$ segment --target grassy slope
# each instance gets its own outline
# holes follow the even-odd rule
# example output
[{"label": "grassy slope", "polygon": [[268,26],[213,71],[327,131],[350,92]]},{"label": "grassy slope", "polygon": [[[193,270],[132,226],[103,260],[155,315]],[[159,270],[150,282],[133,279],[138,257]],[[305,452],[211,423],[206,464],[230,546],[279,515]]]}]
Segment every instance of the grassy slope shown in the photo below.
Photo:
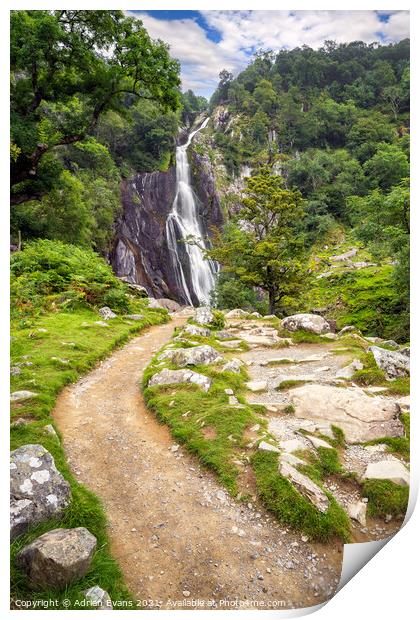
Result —
[{"label": "grassy slope", "polygon": [[[11,391],[26,389],[36,392],[38,396],[29,401],[12,405],[12,421],[23,417],[30,423],[11,427],[11,449],[29,443],[40,443],[53,455],[58,469],[70,483],[72,491],[72,501],[60,519],[44,523],[14,541],[12,545],[12,574],[11,597],[17,599],[38,599],[55,598],[57,594],[50,592],[33,592],[28,588],[25,576],[14,567],[14,557],[23,546],[41,534],[55,527],[71,527],[84,526],[98,538],[98,545],[91,568],[84,578],[60,594],[60,599],[69,598],[73,609],[77,602],[84,599],[82,591],[96,583],[108,591],[113,600],[126,600],[131,607],[135,606],[125,585],[119,567],[110,555],[105,513],[98,498],[75,480],[68,467],[61,442],[45,430],[45,425],[53,423],[51,413],[58,394],[63,386],[74,381],[131,336],[136,334],[148,326],[166,321],[167,313],[163,311],[146,309],[145,302],[139,300],[133,303],[131,311],[141,312],[145,318],[140,321],[132,321],[122,318],[111,319],[107,328],[95,324],[100,318],[96,312],[86,309],[48,314],[22,323],[17,322],[12,327],[11,357],[12,365],[19,362],[32,362],[32,366],[21,366],[21,375],[11,378]],[[69,361],[64,363],[52,357]]]}]

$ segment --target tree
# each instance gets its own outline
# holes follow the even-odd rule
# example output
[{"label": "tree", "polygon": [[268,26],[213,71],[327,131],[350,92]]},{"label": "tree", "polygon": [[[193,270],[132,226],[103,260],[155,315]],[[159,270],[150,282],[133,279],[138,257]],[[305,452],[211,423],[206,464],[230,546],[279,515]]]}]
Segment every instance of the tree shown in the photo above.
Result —
[{"label": "tree", "polygon": [[11,92],[12,142],[20,150],[11,162],[12,204],[44,195],[52,186],[51,179],[41,175],[41,163],[46,154],[56,152],[60,147],[82,141],[94,132],[100,117],[106,110],[122,110],[128,96],[156,101],[165,108],[175,110],[179,104],[179,64],[169,56],[168,48],[164,42],[151,40],[141,21],[125,16],[122,11],[67,10],[47,11],[11,11]]},{"label": "tree", "polygon": [[409,176],[409,164],[407,156],[397,145],[392,144],[380,143],[375,154],[363,166],[366,174],[369,176],[372,187],[378,187],[382,189],[386,189],[396,184],[402,179]]},{"label": "tree", "polygon": [[270,311],[283,313],[304,282],[304,255],[303,240],[297,230],[304,213],[302,207],[303,201],[299,191],[286,189],[282,177],[272,174],[268,167],[262,167],[259,174],[247,179],[242,206],[235,220],[227,225],[222,234],[216,235],[213,249],[209,250],[209,255],[216,260],[229,272],[234,274],[246,283],[260,288],[268,293]]}]

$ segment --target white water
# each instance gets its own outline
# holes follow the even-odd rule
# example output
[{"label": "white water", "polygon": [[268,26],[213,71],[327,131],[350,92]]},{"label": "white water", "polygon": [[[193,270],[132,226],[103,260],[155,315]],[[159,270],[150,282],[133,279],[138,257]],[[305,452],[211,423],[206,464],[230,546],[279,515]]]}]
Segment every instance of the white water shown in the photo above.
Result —
[{"label": "white water", "polygon": [[[176,179],[177,183],[176,194],[171,211],[168,216],[166,224],[166,233],[168,246],[171,254],[176,281],[188,304],[193,305],[192,296],[196,297],[200,305],[209,303],[210,293],[214,286],[215,282],[214,274],[215,270],[214,266],[210,261],[205,259],[199,246],[204,247],[205,243],[199,221],[197,200],[191,187],[190,170],[187,154],[187,150],[195,134],[207,125],[209,117],[198,128],[190,133],[186,144],[176,147]],[[187,284],[187,275],[184,271],[179,252],[182,248],[188,257],[191,276],[191,291]],[[181,241],[192,237],[200,246]]]}]

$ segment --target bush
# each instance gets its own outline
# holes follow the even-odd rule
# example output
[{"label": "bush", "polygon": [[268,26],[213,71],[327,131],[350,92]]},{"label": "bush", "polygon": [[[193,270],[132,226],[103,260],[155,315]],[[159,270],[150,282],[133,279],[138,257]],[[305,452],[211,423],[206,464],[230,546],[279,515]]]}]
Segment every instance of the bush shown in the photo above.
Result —
[{"label": "bush", "polygon": [[11,292],[12,312],[15,316],[35,314],[49,307],[64,307],[108,305],[116,309],[124,310],[128,308],[128,301],[125,296],[126,286],[115,277],[110,266],[95,252],[57,241],[43,239],[28,243],[23,251],[14,253],[11,258]]}]

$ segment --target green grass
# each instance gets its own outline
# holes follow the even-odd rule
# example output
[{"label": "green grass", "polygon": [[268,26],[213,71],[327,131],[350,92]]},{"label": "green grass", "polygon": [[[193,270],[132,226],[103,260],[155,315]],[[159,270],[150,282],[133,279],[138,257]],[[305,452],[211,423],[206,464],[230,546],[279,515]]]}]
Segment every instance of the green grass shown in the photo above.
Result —
[{"label": "green grass", "polygon": [[293,388],[303,384],[308,383],[308,381],[302,380],[288,379],[290,380],[285,380],[281,382],[280,383],[276,388],[276,390],[285,390]]},{"label": "green grass", "polygon": [[283,412],[287,414],[294,414],[295,412],[295,408],[293,404],[288,404],[283,408]]},{"label": "green grass", "polygon": [[285,365],[292,364],[296,363],[296,361],[291,359],[285,358],[283,359],[279,359],[269,360],[267,364],[267,366],[275,367],[276,366],[281,365]]},{"label": "green grass", "polygon": [[[20,362],[31,362],[31,366],[21,366],[21,375],[11,378],[11,391],[28,389],[38,394],[34,399],[12,404],[12,420],[23,417],[29,423],[11,427],[11,449],[30,443],[42,444],[53,455],[57,468],[69,482],[72,490],[71,502],[61,518],[41,524],[15,540],[11,546],[12,599],[42,599],[57,598],[49,592],[33,592],[28,588],[26,577],[14,565],[15,554],[26,544],[41,534],[55,527],[85,527],[97,537],[98,545],[91,568],[84,578],[60,593],[60,599],[69,598],[72,609],[76,602],[84,599],[82,591],[96,583],[109,592],[112,599],[128,601],[131,608],[136,607],[125,585],[118,565],[111,556],[104,512],[99,499],[74,479],[67,465],[61,442],[45,431],[45,425],[54,424],[51,414],[58,394],[65,385],[73,382],[130,337],[148,326],[166,321],[167,312],[158,310],[150,310],[139,300],[131,305],[130,311],[144,314],[144,319],[140,321],[129,321],[123,318],[111,319],[108,327],[102,327],[93,323],[101,318],[93,310],[81,308],[72,312],[58,312],[38,317],[15,321],[12,330],[11,355],[13,365]],[[69,363],[51,360],[54,356]],[[81,323],[88,323],[89,327],[83,327]]]},{"label": "green grass", "polygon": [[385,384],[388,388],[386,393],[390,395],[400,395],[404,396],[410,394],[410,377],[401,377],[388,382]]},{"label": "green grass", "polygon": [[[243,395],[245,391],[246,372],[242,369],[240,374],[228,372],[222,372],[215,367],[203,366],[194,366],[194,371],[212,377],[213,383],[207,394],[196,385],[175,385],[146,387],[150,377],[164,366],[156,366],[158,354],[146,370],[143,376],[144,395],[148,405],[156,414],[158,419],[169,426],[173,436],[177,441],[185,445],[188,450],[197,455],[200,461],[215,472],[220,481],[233,496],[238,493],[237,478],[240,471],[233,461],[241,459],[243,451],[248,441],[245,436],[246,429],[257,423],[263,426],[267,425],[256,413],[256,409],[251,405],[246,405]],[[231,388],[243,406],[239,408],[228,405],[228,397],[225,393],[225,388]],[[174,368],[176,367],[166,362],[164,367]]]},{"label": "green grass", "polygon": [[252,456],[251,461],[256,478],[256,482],[259,493],[265,505],[276,517],[282,523],[309,536],[312,540],[327,541],[338,538],[346,542],[350,541],[350,527],[349,520],[346,514],[331,495],[327,493],[331,505],[326,513],[319,512],[305,497],[301,495],[289,481],[278,473],[278,455],[273,453],[257,452]]},{"label": "green grass", "polygon": [[369,499],[368,508],[369,515],[374,516],[384,516],[389,515],[398,516],[405,515],[407,509],[409,494],[409,487],[396,484],[388,480],[371,479],[364,482],[363,487],[363,495]]},{"label": "green grass", "polygon": [[291,332],[283,329],[279,329],[278,332],[280,337],[285,338],[291,338],[295,344],[304,343],[320,343],[331,342],[328,338],[303,330],[298,330]]}]

